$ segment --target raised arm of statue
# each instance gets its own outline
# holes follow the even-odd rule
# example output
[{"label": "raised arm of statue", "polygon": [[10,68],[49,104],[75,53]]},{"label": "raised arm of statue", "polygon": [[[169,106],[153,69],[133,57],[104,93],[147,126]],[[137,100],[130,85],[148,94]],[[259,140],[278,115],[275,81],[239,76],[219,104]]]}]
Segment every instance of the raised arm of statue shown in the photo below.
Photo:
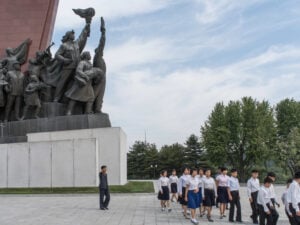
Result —
[{"label": "raised arm of statue", "polygon": [[76,41],[78,44],[80,53],[82,52],[85,46],[90,33],[90,24],[86,24],[81,33],[77,39]]},{"label": "raised arm of statue", "polygon": [[21,43],[18,47],[14,48],[8,48],[7,47],[6,52],[8,59],[9,57],[13,57],[18,61],[19,61],[21,65],[25,63],[26,61],[29,50],[29,47],[32,41],[29,38],[27,39]]},{"label": "raised arm of statue", "polygon": [[98,47],[95,50],[95,58],[98,58],[103,56],[104,46],[105,48],[106,36],[105,34],[106,32],[105,26],[105,22],[102,16],[101,18],[101,28],[100,26],[101,35]]}]

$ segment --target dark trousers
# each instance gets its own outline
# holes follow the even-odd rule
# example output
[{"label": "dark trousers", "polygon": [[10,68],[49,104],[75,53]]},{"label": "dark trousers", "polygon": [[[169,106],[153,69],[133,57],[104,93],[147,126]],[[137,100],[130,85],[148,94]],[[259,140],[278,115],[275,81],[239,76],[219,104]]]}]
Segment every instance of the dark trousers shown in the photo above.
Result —
[{"label": "dark trousers", "polygon": [[239,192],[237,191],[231,191],[232,200],[230,202],[230,208],[229,217],[229,221],[233,221],[234,217],[235,205],[237,209],[236,221],[240,221],[242,220],[241,217],[241,210],[240,199]]},{"label": "dark trousers", "polygon": [[297,225],[295,218],[295,216],[290,216],[287,210],[285,209],[286,216],[288,217],[290,225]]},{"label": "dark trousers", "polygon": [[260,216],[259,223],[261,225],[265,225],[265,222],[267,219],[267,223],[266,225],[276,225],[279,217],[279,215],[274,207],[270,207],[272,206],[270,204],[266,205],[268,206],[270,212],[269,216],[264,210],[264,207],[262,205],[258,205],[259,209],[259,218]]},{"label": "dark trousers", "polygon": [[[296,215],[296,211],[293,207],[292,204],[289,204],[289,207],[291,212],[293,216],[293,221],[292,219],[293,225],[300,225],[300,217]],[[299,206],[300,208],[300,203],[298,204]]]},{"label": "dark trousers", "polygon": [[253,223],[257,223],[258,221],[258,207],[257,202],[258,190],[257,192],[253,192],[251,193],[252,201],[251,205],[252,211],[252,215],[251,217],[253,221]]},{"label": "dark trousers", "polygon": [[[108,207],[110,199],[110,195],[109,190],[107,187],[106,189],[102,188],[99,187],[100,199],[99,198],[100,204],[100,208],[104,208]],[[105,197],[105,201],[104,199]]]},{"label": "dark trousers", "polygon": [[67,85],[68,83],[71,79],[75,72],[75,69],[62,69],[61,73],[60,71],[60,76],[61,76],[59,80],[58,81],[55,92],[54,97],[54,101],[60,101],[64,95],[64,94],[66,91]]}]

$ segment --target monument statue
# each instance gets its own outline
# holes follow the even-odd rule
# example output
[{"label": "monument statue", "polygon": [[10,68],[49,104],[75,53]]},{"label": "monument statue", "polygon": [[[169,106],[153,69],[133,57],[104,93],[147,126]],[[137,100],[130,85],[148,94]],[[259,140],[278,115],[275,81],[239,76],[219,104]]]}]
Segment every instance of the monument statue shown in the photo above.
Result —
[{"label": "monument statue", "polygon": [[7,103],[5,109],[5,114],[4,121],[7,122],[12,109],[14,107],[15,116],[17,120],[21,120],[20,115],[20,111],[21,103],[23,95],[24,75],[21,71],[20,61],[16,61],[12,62],[11,60],[12,70],[8,71],[6,79],[8,84],[5,86],[5,90],[7,94]]},{"label": "monument statue", "polygon": [[75,81],[72,87],[67,91],[65,95],[70,99],[67,112],[67,115],[71,115],[76,102],[81,102],[85,103],[85,109],[84,114],[88,114],[92,113],[92,109],[93,103],[95,99],[94,91],[92,85],[93,80],[98,77],[104,73],[98,68],[93,68],[93,66],[90,61],[91,57],[89,52],[83,52],[81,58],[81,60],[78,65],[76,70]]},{"label": "monument statue", "polygon": [[102,112],[103,99],[106,85],[106,64],[103,55],[106,39],[106,31],[104,18],[100,17],[100,29],[101,35],[92,63],[90,52],[84,51],[88,37],[90,36],[90,31],[92,20],[95,14],[95,10],[91,7],[86,9],[73,9],[75,14],[85,19],[85,25],[77,39],[73,30],[67,31],[62,38],[62,42],[54,56],[52,58],[51,48],[55,43],[51,43],[45,50],[40,50],[36,52],[35,57],[29,59],[27,71],[23,74],[20,68],[26,61],[31,42],[29,38],[22,42],[17,48],[6,48],[6,57],[0,60],[0,115],[5,121],[29,119],[47,118],[49,114],[57,116],[68,116],[84,114],[95,114],[105,117],[107,121],[105,126],[110,125],[108,115]]},{"label": "monument statue", "polygon": [[29,107],[33,107],[35,108],[34,110],[33,117],[35,118],[39,118],[38,115],[40,111],[41,107],[41,103],[39,95],[39,91],[47,87],[44,83],[40,81],[37,75],[31,75],[29,79],[29,84],[26,86],[25,91],[24,97],[25,101],[25,107],[24,107],[22,119],[24,119],[26,118]]}]

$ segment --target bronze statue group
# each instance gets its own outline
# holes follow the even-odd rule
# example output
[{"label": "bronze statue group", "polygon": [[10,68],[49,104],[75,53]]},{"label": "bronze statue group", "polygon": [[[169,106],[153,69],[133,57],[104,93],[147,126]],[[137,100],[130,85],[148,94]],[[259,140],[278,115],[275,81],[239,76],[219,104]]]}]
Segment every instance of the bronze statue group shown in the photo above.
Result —
[{"label": "bronze statue group", "polygon": [[[194,224],[199,224],[197,217],[202,218],[205,216],[209,222],[215,222],[212,218],[212,212],[213,206],[218,206],[220,213],[220,219],[226,219],[226,209],[230,209],[228,218],[229,222],[243,223],[240,200],[240,186],[238,178],[238,172],[235,168],[230,171],[230,176],[228,176],[228,169],[222,166],[214,179],[211,175],[211,169],[194,169],[184,168],[182,175],[178,178],[174,169],[169,177],[166,170],[162,171],[158,183],[158,197],[162,211],[171,212],[170,201],[175,201],[181,204],[183,216]],[[270,171],[263,180],[263,184],[261,185],[258,177],[259,173],[257,170],[252,170],[251,175],[247,182],[247,196],[252,210],[251,219],[253,224],[268,225],[276,225],[279,217],[276,207],[280,207],[279,199],[277,199],[273,184],[276,179],[276,174]],[[293,179],[287,180],[287,187],[281,197],[282,202],[287,216],[291,225],[300,225],[300,171],[295,173]],[[197,215],[197,209],[199,210],[199,214]]]},{"label": "bronze statue group", "polygon": [[91,61],[91,56],[90,52],[84,50],[87,40],[90,35],[90,29],[92,18],[95,14],[95,10],[91,8],[86,9],[74,9],[74,13],[85,19],[86,23],[79,37],[75,40],[75,34],[73,30],[66,32],[62,39],[62,42],[53,59],[50,49],[54,42],[45,50],[37,52],[35,58],[29,59],[27,71],[23,73],[20,68],[26,61],[31,42],[30,38],[26,40],[16,48],[6,48],[6,57],[0,60],[0,119],[5,122],[13,120],[22,120],[28,118],[29,110],[33,110],[30,116],[34,118],[38,118],[43,102],[62,103],[67,105],[66,115],[72,115],[76,107],[81,109],[79,114],[101,113],[106,81],[106,66],[103,57],[103,52],[105,44],[105,25],[102,17],[100,28],[101,36],[98,47],[96,48],[93,63]]}]

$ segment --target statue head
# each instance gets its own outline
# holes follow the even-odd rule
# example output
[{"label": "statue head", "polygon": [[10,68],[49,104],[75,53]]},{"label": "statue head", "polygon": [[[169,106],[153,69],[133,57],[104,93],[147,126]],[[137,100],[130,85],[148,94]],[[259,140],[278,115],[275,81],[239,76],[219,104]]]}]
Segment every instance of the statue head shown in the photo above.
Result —
[{"label": "statue head", "polygon": [[65,35],[63,36],[62,41],[64,43],[68,41],[73,41],[75,38],[75,33],[72,29],[71,31],[67,31]]},{"label": "statue head", "polygon": [[81,60],[91,60],[91,56],[89,51],[84,51],[81,55]]},{"label": "statue head", "polygon": [[21,66],[19,61],[14,61],[12,64],[12,68],[13,66],[14,70],[19,71],[21,70]]}]

